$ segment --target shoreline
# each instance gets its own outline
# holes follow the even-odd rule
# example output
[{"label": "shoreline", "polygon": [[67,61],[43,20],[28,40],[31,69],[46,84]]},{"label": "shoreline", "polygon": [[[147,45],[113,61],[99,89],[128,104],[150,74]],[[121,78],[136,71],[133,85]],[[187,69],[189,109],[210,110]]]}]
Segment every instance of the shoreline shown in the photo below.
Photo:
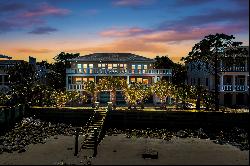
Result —
[{"label": "shoreline", "polygon": [[[209,164],[212,165],[216,164],[221,165],[249,165],[249,150],[242,151],[239,149],[231,145],[221,145],[213,143],[210,139],[186,138],[173,137],[170,141],[153,138],[142,138],[144,137],[137,138],[135,137],[127,138],[125,134],[114,134],[116,135],[106,136],[98,146],[98,152],[95,158],[89,157],[92,155],[92,151],[83,149],[78,154],[78,156],[74,156],[74,136],[66,136],[58,135],[56,140],[54,136],[48,138],[45,144],[32,144],[28,145],[26,151],[22,153],[17,152],[0,154],[0,165],[7,165],[60,165],[64,164],[69,165],[86,165],[88,161],[93,165],[125,165],[123,164],[132,165],[188,165],[205,165]],[[147,149],[151,149],[156,151],[160,154],[158,159],[143,159],[141,155]],[[84,136],[80,134],[79,141],[83,140]]]}]

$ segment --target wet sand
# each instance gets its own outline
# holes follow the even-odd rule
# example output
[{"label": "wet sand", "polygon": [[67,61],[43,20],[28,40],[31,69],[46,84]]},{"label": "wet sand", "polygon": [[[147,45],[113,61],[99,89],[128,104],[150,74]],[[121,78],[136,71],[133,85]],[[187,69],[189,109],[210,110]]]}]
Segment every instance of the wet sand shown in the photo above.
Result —
[{"label": "wet sand", "polygon": [[[17,152],[0,154],[0,165],[47,165],[68,164],[83,165],[90,161],[92,165],[171,165],[249,165],[249,151],[243,151],[231,145],[221,145],[213,143],[211,140],[194,138],[184,138],[174,137],[169,141],[159,139],[145,138],[128,138],[123,134],[117,134],[119,135],[106,136],[98,147],[98,155],[94,158],[88,157],[92,154],[92,150],[81,150],[77,156],[74,156],[74,136],[57,136],[55,140],[54,137],[50,137],[45,144],[32,144],[26,147],[26,152],[20,153]],[[159,155],[157,159],[143,159],[142,156],[146,149],[151,149],[157,151]],[[82,141],[84,137],[80,135],[79,140]]]}]

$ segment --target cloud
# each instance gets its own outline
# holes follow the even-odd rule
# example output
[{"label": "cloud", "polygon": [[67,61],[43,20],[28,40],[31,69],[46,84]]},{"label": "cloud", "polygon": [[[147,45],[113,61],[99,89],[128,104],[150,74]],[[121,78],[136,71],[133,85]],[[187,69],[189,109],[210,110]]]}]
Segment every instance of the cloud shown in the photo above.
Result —
[{"label": "cloud", "polygon": [[236,24],[230,23],[221,25],[219,24],[211,24],[203,26],[197,27],[191,27],[185,28],[185,30],[174,29],[174,30],[170,29],[170,30],[166,29],[160,30],[162,29],[152,29],[150,30],[141,28],[113,29],[107,30],[100,33],[101,37],[109,37],[113,38],[113,37],[121,39],[138,39],[146,43],[161,42],[166,42],[170,43],[175,42],[180,42],[190,40],[195,40],[200,39],[207,35],[211,34],[220,33],[233,34],[237,33],[244,32],[246,28],[247,27],[245,22],[240,23],[242,24]]},{"label": "cloud", "polygon": [[249,0],[231,0],[231,2],[232,2],[240,6],[240,7],[244,7],[248,8],[249,6]]},{"label": "cloud", "polygon": [[2,4],[0,7],[0,11],[3,12],[11,12],[19,10],[26,9],[27,6],[25,4],[21,3],[9,3],[7,4]]},{"label": "cloud", "polygon": [[58,29],[50,27],[38,27],[36,28],[29,32],[29,33],[34,34],[40,35],[43,34],[47,34],[58,31]]},{"label": "cloud", "polygon": [[33,54],[33,53],[37,54],[44,53],[48,53],[53,52],[53,50],[45,49],[37,49],[23,48],[19,48],[15,49],[17,52],[24,53]]},{"label": "cloud", "polygon": [[132,27],[130,28],[111,28],[107,30],[101,32],[100,35],[104,37],[127,37],[141,34],[148,33],[151,31],[149,30],[137,27]]},{"label": "cloud", "polygon": [[113,6],[120,6],[133,7],[137,7],[150,5],[154,3],[156,1],[154,0],[115,0],[112,2]]},{"label": "cloud", "polygon": [[[182,19],[171,21],[166,21],[160,24],[158,28],[161,29],[172,29],[185,30],[185,26],[186,28],[195,27],[200,27],[200,26],[209,24],[214,23],[226,23],[224,22],[235,24],[239,24],[243,22],[248,22],[249,17],[248,15],[248,11],[246,10],[226,10],[216,9],[218,10],[213,10],[208,13],[203,14],[199,15],[195,15],[184,17]],[[246,27],[247,29],[249,28],[247,27]]]},{"label": "cloud", "polygon": [[[44,4],[40,4],[37,6],[33,7],[33,9],[25,8],[25,11],[23,11],[15,13],[15,12],[11,15],[4,17],[3,16],[1,20],[0,18],[0,34],[6,32],[14,30],[29,28],[33,26],[45,26],[46,23],[45,16],[63,16],[69,13],[70,13],[70,11],[66,9],[59,8],[51,6],[46,3],[42,3]],[[50,29],[50,31],[53,31],[53,29]],[[32,30],[31,33],[33,32]]]},{"label": "cloud", "polygon": [[233,34],[238,33],[244,31],[245,28],[244,25],[230,24],[226,25],[211,25],[203,27],[191,28],[185,31],[172,30],[158,31],[153,32],[155,33],[147,34],[140,37],[146,42],[179,42],[189,40],[197,40],[202,38],[207,35],[212,34],[218,33]]},{"label": "cloud", "polygon": [[137,38],[133,39],[125,39],[117,40],[107,43],[91,46],[75,49],[70,49],[65,51],[74,52],[144,52],[151,53],[151,54],[156,52],[159,53],[166,53],[167,51],[168,50],[166,45],[161,43],[146,43],[142,40]]},{"label": "cloud", "polygon": [[49,16],[47,15],[56,16],[62,16],[68,14],[70,11],[68,9],[64,9],[58,8],[51,6],[46,3],[43,4],[39,6],[39,7],[35,9],[29,10],[25,12],[20,15],[19,16],[19,17],[24,18],[38,17],[43,16]]},{"label": "cloud", "polygon": [[175,0],[175,3],[172,5],[180,7],[193,6],[200,5],[208,3],[211,3],[211,1],[216,1],[214,0]]}]

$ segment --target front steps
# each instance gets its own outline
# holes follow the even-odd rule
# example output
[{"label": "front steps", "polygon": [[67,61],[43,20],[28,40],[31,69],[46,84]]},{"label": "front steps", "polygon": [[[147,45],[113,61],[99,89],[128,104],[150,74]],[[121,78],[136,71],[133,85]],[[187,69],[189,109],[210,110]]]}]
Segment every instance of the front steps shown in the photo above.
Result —
[{"label": "front steps", "polygon": [[98,145],[101,139],[103,130],[105,128],[103,128],[107,113],[107,110],[95,110],[95,111],[91,118],[89,119],[87,132],[86,133],[86,137],[82,145],[82,149],[90,149],[95,150],[93,149],[98,147],[94,147]]}]

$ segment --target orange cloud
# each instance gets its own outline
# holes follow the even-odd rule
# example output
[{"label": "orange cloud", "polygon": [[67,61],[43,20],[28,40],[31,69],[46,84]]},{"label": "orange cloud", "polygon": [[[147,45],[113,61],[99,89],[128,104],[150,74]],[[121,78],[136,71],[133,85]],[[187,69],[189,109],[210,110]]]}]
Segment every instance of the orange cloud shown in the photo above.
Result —
[{"label": "orange cloud", "polygon": [[104,37],[126,37],[130,36],[137,35],[148,32],[149,31],[142,28],[134,27],[131,28],[112,28],[101,32],[100,35]]},{"label": "orange cloud", "polygon": [[54,50],[44,49],[46,48],[42,49],[35,49],[23,48],[19,48],[15,50],[18,52],[23,53],[27,53],[31,54],[36,53],[34,54],[48,53],[52,52]]}]

